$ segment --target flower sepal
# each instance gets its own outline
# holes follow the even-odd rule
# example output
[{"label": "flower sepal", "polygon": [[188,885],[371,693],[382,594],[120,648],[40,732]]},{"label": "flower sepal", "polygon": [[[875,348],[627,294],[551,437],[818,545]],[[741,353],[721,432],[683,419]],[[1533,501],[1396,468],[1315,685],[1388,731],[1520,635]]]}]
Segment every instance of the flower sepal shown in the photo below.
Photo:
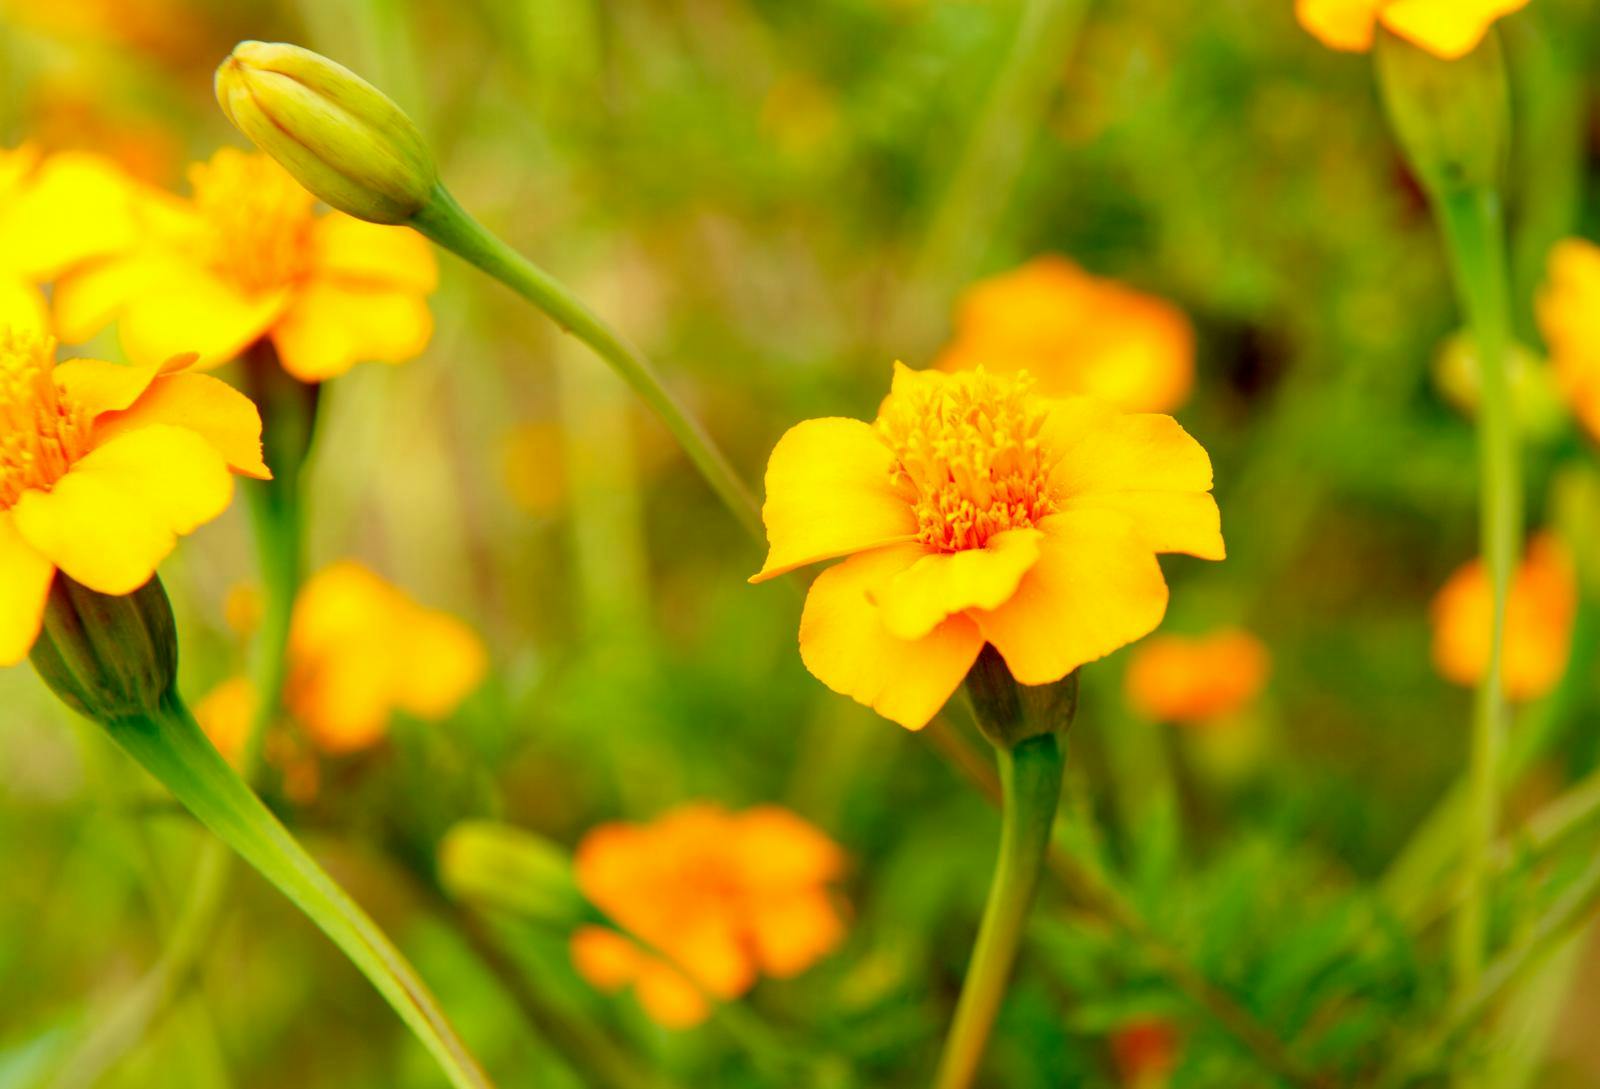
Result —
[{"label": "flower sepal", "polygon": [[144,586],[127,595],[107,595],[91,589],[57,571],[49,592],[42,629],[30,655],[37,673],[60,699],[84,716],[105,724],[155,715],[175,686],[178,655],[175,623],[169,600],[158,577],[152,577]]},{"label": "flower sepal", "polygon": [[1001,655],[990,645],[985,645],[964,681],[980,728],[986,738],[997,747],[1009,751],[1031,738],[1048,735],[1064,736],[1073,721],[1077,708],[1079,683],[1077,669],[1055,683],[1040,685],[1022,685],[1015,680]]},{"label": "flower sepal", "polygon": [[1375,49],[1376,69],[1384,103],[1407,159],[1424,186],[1435,196],[1474,190],[1499,190],[1509,150],[1510,94],[1504,55],[1498,36],[1492,31],[1475,50],[1458,60],[1445,60],[1385,30],[1379,33]]}]

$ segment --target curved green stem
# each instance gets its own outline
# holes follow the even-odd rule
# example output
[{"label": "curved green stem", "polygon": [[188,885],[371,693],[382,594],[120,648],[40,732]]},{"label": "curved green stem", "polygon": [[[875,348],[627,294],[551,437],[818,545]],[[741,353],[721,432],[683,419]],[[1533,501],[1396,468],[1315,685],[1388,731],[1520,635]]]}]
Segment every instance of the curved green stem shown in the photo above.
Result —
[{"label": "curved green stem", "polygon": [[105,724],[114,739],[199,819],[281,891],[332,939],[378,990],[431,1053],[457,1089],[487,1089],[491,1085],[444,1016],[429,990],[390,940],[284,828],[212,746],[180,699],[169,694],[157,715],[114,720]]},{"label": "curved green stem", "polygon": [[1481,552],[1493,585],[1494,608],[1489,658],[1474,702],[1465,839],[1467,893],[1454,919],[1453,952],[1457,996],[1473,993],[1481,980],[1488,942],[1487,910],[1491,855],[1497,829],[1508,710],[1502,675],[1507,604],[1522,533],[1522,492],[1517,433],[1507,363],[1511,342],[1508,276],[1504,225],[1499,196],[1488,188],[1477,187],[1439,193],[1434,202],[1459,295],[1476,341],[1481,380],[1478,426]]},{"label": "curved green stem", "polygon": [[645,355],[545,270],[523,257],[467,213],[441,185],[412,224],[418,231],[517,292],[590,347],[632,388],[661,420],[730,511],[760,540],[764,534],[757,502],[713,439],[668,390]]},{"label": "curved green stem", "polygon": [[1043,868],[1061,790],[1064,760],[1058,737],[1051,733],[1025,739],[1013,748],[996,747],[1002,787],[1002,828],[999,854],[978,937],[935,1081],[936,1089],[965,1089],[973,1083],[1004,995]]}]

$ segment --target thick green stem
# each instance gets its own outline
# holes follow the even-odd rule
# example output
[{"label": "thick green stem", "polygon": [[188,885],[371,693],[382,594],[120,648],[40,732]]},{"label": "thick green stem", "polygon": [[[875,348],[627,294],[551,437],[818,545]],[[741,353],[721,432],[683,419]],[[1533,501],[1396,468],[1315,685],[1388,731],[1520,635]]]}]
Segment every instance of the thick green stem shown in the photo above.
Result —
[{"label": "thick green stem", "polygon": [[1477,187],[1437,193],[1435,204],[1458,292],[1474,336],[1482,383],[1478,415],[1481,552],[1491,578],[1494,602],[1490,652],[1474,705],[1465,834],[1467,893],[1454,920],[1453,955],[1457,995],[1471,994],[1479,985],[1487,952],[1490,857],[1497,831],[1508,711],[1502,675],[1507,604],[1522,533],[1522,491],[1518,442],[1507,363],[1511,344],[1509,296],[1505,234],[1499,196],[1491,189]]},{"label": "thick green stem", "polygon": [[343,950],[430,1051],[456,1089],[486,1089],[491,1084],[456,1035],[423,982],[387,937],[292,837],[210,744],[180,699],[171,694],[157,716],[116,719],[106,724],[113,738],[182,802],[194,815],[286,895]]},{"label": "thick green stem", "polygon": [[1059,736],[1047,733],[1026,739],[1011,749],[997,746],[1002,792],[1002,828],[999,855],[974,952],[934,1083],[937,1089],[964,1089],[973,1083],[1003,998],[1043,869],[1061,789],[1064,759]]},{"label": "thick green stem", "polygon": [[664,424],[727,507],[759,541],[764,536],[757,502],[712,438],[667,389],[644,354],[596,314],[558,280],[507,245],[466,212],[443,187],[437,187],[431,201],[412,221],[416,229],[442,247],[451,251],[523,296],[596,352],[633,389]]}]

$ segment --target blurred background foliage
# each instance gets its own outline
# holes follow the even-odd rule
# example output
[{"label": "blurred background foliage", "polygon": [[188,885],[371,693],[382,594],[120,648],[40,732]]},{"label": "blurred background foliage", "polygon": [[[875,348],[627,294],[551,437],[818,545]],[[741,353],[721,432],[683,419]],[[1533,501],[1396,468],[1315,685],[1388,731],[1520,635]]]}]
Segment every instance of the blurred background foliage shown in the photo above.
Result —
[{"label": "blurred background foliage", "polygon": [[[1083,707],[1071,741],[1070,803],[1082,850],[1105,860],[1151,927],[1336,1085],[1360,1083],[1438,1015],[1445,996],[1438,927],[1417,933],[1376,890],[1397,852],[1463,767],[1469,694],[1436,677],[1429,663],[1429,600],[1476,548],[1473,429],[1435,384],[1432,363],[1457,319],[1426,205],[1387,136],[1364,59],[1327,52],[1298,28],[1287,0],[473,0],[458,3],[4,0],[0,140],[106,151],[149,180],[180,187],[185,163],[235,139],[211,100],[210,70],[239,37],[298,41],[353,66],[407,107],[431,137],[453,190],[493,228],[567,280],[658,358],[753,482],[781,431],[807,416],[871,416],[895,358],[926,366],[949,334],[952,301],[967,283],[1050,251],[1179,304],[1198,328],[1199,384],[1179,417],[1212,453],[1231,556],[1220,566],[1169,557],[1170,632],[1245,626],[1271,649],[1271,685],[1230,739],[1137,721],[1121,693],[1125,653],[1085,671]],[[923,742],[822,689],[795,654],[796,596],[744,584],[760,558],[662,433],[593,359],[502,290],[446,260],[432,348],[407,366],[366,366],[328,386],[311,485],[313,566],[352,556],[482,632],[495,663],[490,680],[447,725],[398,721],[383,747],[325,763],[317,796],[297,803],[271,782],[267,797],[413,956],[502,1087],[597,1084],[552,1034],[531,1031],[508,974],[680,1085],[918,1085],[926,1079],[964,968],[992,856],[996,816]],[[500,918],[470,941],[435,883],[436,845],[458,819],[494,817],[569,846],[602,820],[646,818],[688,798],[790,805],[847,849],[845,945],[797,981],[763,984],[734,1013],[688,1033],[656,1029],[629,999],[599,996],[574,975],[560,929]],[[106,1018],[160,953],[161,888],[182,892],[201,834],[96,731],[73,722],[25,669],[0,677],[0,1086],[27,1085],[84,1024]],[[181,1016],[166,1018],[102,1085],[181,1085],[224,1069],[239,1087],[429,1086],[438,1075],[363,981],[260,880],[245,875],[196,982],[219,1046],[207,1057]],[[1047,888],[990,1057],[989,1085],[1134,1085],[1118,1033],[1151,1022],[1165,1027],[1175,1086],[1272,1085],[1256,1057],[1180,991],[1144,945],[1057,886]],[[1538,0],[1503,29],[1516,76],[1517,145],[1510,184],[1520,336],[1537,351],[1531,304],[1552,241],[1595,233],[1595,22],[1582,0]],[[1520,992],[1494,1030],[1471,1037],[1508,1085],[1577,1086],[1600,1081],[1593,952],[1578,942]],[[240,669],[246,649],[224,615],[230,589],[253,579],[248,525],[238,509],[163,570],[180,612],[186,690],[198,695]],[[1594,767],[1599,709],[1592,586],[1566,682],[1520,717],[1552,743],[1512,794],[1515,819]],[[1594,456],[1574,426],[1558,420],[1529,444],[1531,527],[1557,520],[1550,481]],[[1497,924],[1514,934],[1562,887],[1566,856],[1504,882]],[[1119,740],[1133,731],[1176,783],[1177,813],[1144,805],[1145,780]]]}]

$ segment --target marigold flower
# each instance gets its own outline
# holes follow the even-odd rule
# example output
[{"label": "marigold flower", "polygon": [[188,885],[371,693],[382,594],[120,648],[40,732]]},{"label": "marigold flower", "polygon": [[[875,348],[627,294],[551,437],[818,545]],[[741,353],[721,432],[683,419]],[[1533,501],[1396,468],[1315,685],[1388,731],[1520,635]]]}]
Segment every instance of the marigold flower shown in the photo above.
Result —
[{"label": "marigold flower", "polygon": [[140,202],[141,230],[138,244],[68,275],[57,285],[55,309],[60,335],[71,341],[85,340],[114,319],[119,325],[123,347],[137,363],[166,357],[178,348],[197,351],[202,368],[228,362],[256,341],[269,337],[287,371],[304,382],[333,379],[361,361],[402,362],[421,353],[434,328],[425,299],[436,287],[437,267],[429,243],[408,228],[377,226],[339,213],[315,214],[315,199],[269,157],[228,148],[190,169],[193,196],[186,200],[150,193]]},{"label": "marigold flower", "polygon": [[826,889],[843,871],[842,850],[817,829],[788,810],[766,805],[734,814],[710,802],[682,806],[647,824],[612,823],[592,830],[578,847],[575,861],[577,882],[584,895],[627,931],[667,957],[670,963],[614,930],[586,926],[575,933],[570,947],[576,968],[592,985],[612,993],[631,985],[647,1013],[664,1026],[679,1028],[697,1024],[709,1014],[706,994],[727,1000],[747,992],[761,975],[782,978],[798,975],[839,944],[845,926]]},{"label": "marigold flower", "polygon": [[87,262],[125,250],[137,238],[132,185],[113,163],[96,155],[79,152],[61,152],[48,156],[29,143],[14,149],[0,149],[0,276],[30,283],[48,282]]},{"label": "marigold flower", "polygon": [[1137,711],[1151,721],[1177,723],[1203,723],[1227,717],[1243,709],[1258,696],[1270,673],[1270,657],[1264,645],[1252,634],[1238,629],[1222,629],[1196,638],[1170,635],[1155,638],[1140,646],[1130,662],[1125,679],[1126,696]]},{"label": "marigold flower", "polygon": [[426,608],[361,565],[347,561],[331,565],[306,582],[296,603],[289,641],[289,675],[284,704],[321,750],[338,755],[367,747],[380,740],[397,710],[431,722],[446,718],[478,687],[487,671],[487,654],[480,639],[465,623],[446,613]]},{"label": "marigold flower", "polygon": [[1373,46],[1377,25],[1446,60],[1461,58],[1477,47],[1496,20],[1525,8],[1529,0],[1296,0],[1296,14],[1302,26],[1331,49],[1364,53]]},{"label": "marigold flower", "polygon": [[875,425],[839,418],[804,421],[781,438],[768,463],[764,515],[771,550],[756,582],[825,560],[850,557],[815,579],[800,623],[800,653],[809,670],[827,685],[913,730],[926,724],[965,677],[986,642],[995,646],[1018,683],[1048,684],[1152,631],[1164,616],[1168,591],[1155,555],[1172,551],[1221,560],[1225,554],[1208,455],[1170,416],[1123,413],[1089,398],[1050,399],[1037,395],[1027,374],[915,372],[899,364]]},{"label": "marigold flower", "polygon": [[55,361],[55,342],[27,324],[35,318],[28,312],[17,322],[0,313],[0,665],[14,664],[26,657],[40,630],[48,591],[57,570],[99,594],[128,595],[148,582],[177,539],[218,516],[232,499],[232,472],[265,479],[271,475],[261,460],[260,417],[248,399],[214,378],[188,372],[190,357],[179,357],[164,364],[132,367],[91,360]]},{"label": "marigold flower", "polygon": [[1195,371],[1193,327],[1181,310],[1164,300],[1138,292],[1115,281],[1094,277],[1063,257],[1047,255],[970,287],[957,306],[955,336],[936,363],[942,370],[967,370],[980,365],[992,373],[1030,372],[1046,396],[1089,395],[1131,412],[1168,412],[1183,404],[1192,389]]},{"label": "marigold flower", "polygon": [[[1515,575],[1508,604],[1502,673],[1508,698],[1529,701],[1548,693],[1561,678],[1568,663],[1578,592],[1573,560],[1565,545],[1552,534],[1540,534],[1531,540],[1525,558]],[[1432,606],[1434,665],[1442,676],[1459,685],[1473,686],[1480,682],[1489,661],[1493,614],[1493,598],[1491,581],[1482,560],[1473,560],[1457,570],[1438,593]]]},{"label": "marigold flower", "polygon": [[1567,239],[1554,247],[1549,257],[1547,281],[1538,298],[1538,318],[1560,386],[1573,411],[1592,436],[1600,441],[1600,248],[1583,239]]}]

